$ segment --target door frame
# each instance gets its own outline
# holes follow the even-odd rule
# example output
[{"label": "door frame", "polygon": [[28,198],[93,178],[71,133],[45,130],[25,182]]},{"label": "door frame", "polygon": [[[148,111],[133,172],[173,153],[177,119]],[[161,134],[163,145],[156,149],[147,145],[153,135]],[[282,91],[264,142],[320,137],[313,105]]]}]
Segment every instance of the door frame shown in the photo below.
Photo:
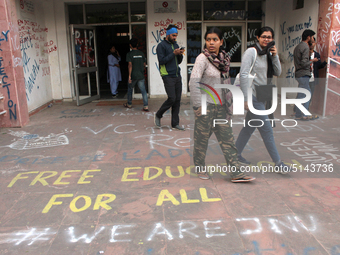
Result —
[{"label": "door frame", "polygon": [[[71,75],[73,80],[73,84],[77,103],[77,107],[78,106],[91,102],[100,98],[100,86],[98,68],[97,52],[96,31],[96,26],[79,25],[75,25],[71,24],[70,27],[70,34],[71,44],[70,42],[71,50]],[[76,62],[76,54],[74,44],[75,46],[75,29],[86,29],[93,30],[94,34],[94,46],[93,44],[95,55],[95,66],[91,67],[77,67]],[[85,98],[81,98],[79,94],[78,78],[78,74],[83,74],[87,73],[89,96]],[[92,96],[91,94],[90,73],[96,72],[96,80],[97,94]]]}]

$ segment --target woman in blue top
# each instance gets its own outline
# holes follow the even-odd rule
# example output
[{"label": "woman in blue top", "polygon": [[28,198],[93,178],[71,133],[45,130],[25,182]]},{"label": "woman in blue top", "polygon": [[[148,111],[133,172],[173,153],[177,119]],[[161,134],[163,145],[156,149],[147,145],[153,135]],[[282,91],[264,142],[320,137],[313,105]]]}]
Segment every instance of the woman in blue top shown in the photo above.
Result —
[{"label": "woman in blue top", "polygon": [[120,81],[122,80],[121,76],[121,72],[120,68],[119,61],[121,61],[121,58],[118,52],[115,47],[116,46],[112,46],[110,50],[110,54],[108,56],[108,67],[107,78],[107,82],[110,83],[110,87],[113,99],[117,97],[117,90],[119,82]]}]

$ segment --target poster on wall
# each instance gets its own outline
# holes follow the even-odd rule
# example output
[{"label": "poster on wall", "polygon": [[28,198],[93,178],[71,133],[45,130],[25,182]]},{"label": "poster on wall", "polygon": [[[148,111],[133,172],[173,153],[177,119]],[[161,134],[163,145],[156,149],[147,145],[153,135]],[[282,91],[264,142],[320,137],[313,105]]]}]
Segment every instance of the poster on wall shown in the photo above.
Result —
[{"label": "poster on wall", "polygon": [[154,13],[176,13],[177,11],[177,1],[155,1],[154,4]]},{"label": "poster on wall", "polygon": [[94,33],[92,30],[80,29],[76,29],[75,32],[75,44],[76,62],[76,66],[79,67],[88,67],[95,66],[95,62],[94,41]]},{"label": "poster on wall", "polygon": [[35,14],[35,6],[33,1],[25,0],[18,0],[19,2],[19,6],[21,17],[27,19],[33,19],[33,18]]}]

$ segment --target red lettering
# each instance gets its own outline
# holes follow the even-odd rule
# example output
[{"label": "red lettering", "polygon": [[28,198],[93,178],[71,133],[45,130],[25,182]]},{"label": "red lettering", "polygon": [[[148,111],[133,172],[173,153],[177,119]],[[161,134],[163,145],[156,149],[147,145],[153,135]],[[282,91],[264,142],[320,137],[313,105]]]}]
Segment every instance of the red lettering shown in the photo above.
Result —
[{"label": "red lettering", "polygon": [[329,187],[325,187],[327,191],[328,191],[339,198],[340,198],[340,187],[334,186],[327,186]]}]

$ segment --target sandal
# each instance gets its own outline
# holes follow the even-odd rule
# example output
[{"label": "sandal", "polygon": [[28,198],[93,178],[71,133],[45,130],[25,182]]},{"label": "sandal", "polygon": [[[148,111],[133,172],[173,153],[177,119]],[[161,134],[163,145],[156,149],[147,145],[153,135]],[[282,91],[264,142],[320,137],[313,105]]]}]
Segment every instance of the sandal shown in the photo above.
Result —
[{"label": "sandal", "polygon": [[320,117],[317,115],[312,115],[307,117],[311,120],[319,119],[318,118]]},{"label": "sandal", "polygon": [[231,182],[237,183],[240,182],[250,182],[256,179],[255,177],[249,176],[242,176],[244,177],[236,178],[231,178]]},{"label": "sandal", "polygon": [[210,177],[207,172],[197,172],[198,179],[199,178],[203,180],[207,180],[211,178]]},{"label": "sandal", "polygon": [[132,106],[130,106],[126,103],[124,103],[123,106],[127,108],[132,108]]},{"label": "sandal", "polygon": [[308,117],[305,116],[301,117],[296,117],[295,120],[307,121],[312,120]]}]

